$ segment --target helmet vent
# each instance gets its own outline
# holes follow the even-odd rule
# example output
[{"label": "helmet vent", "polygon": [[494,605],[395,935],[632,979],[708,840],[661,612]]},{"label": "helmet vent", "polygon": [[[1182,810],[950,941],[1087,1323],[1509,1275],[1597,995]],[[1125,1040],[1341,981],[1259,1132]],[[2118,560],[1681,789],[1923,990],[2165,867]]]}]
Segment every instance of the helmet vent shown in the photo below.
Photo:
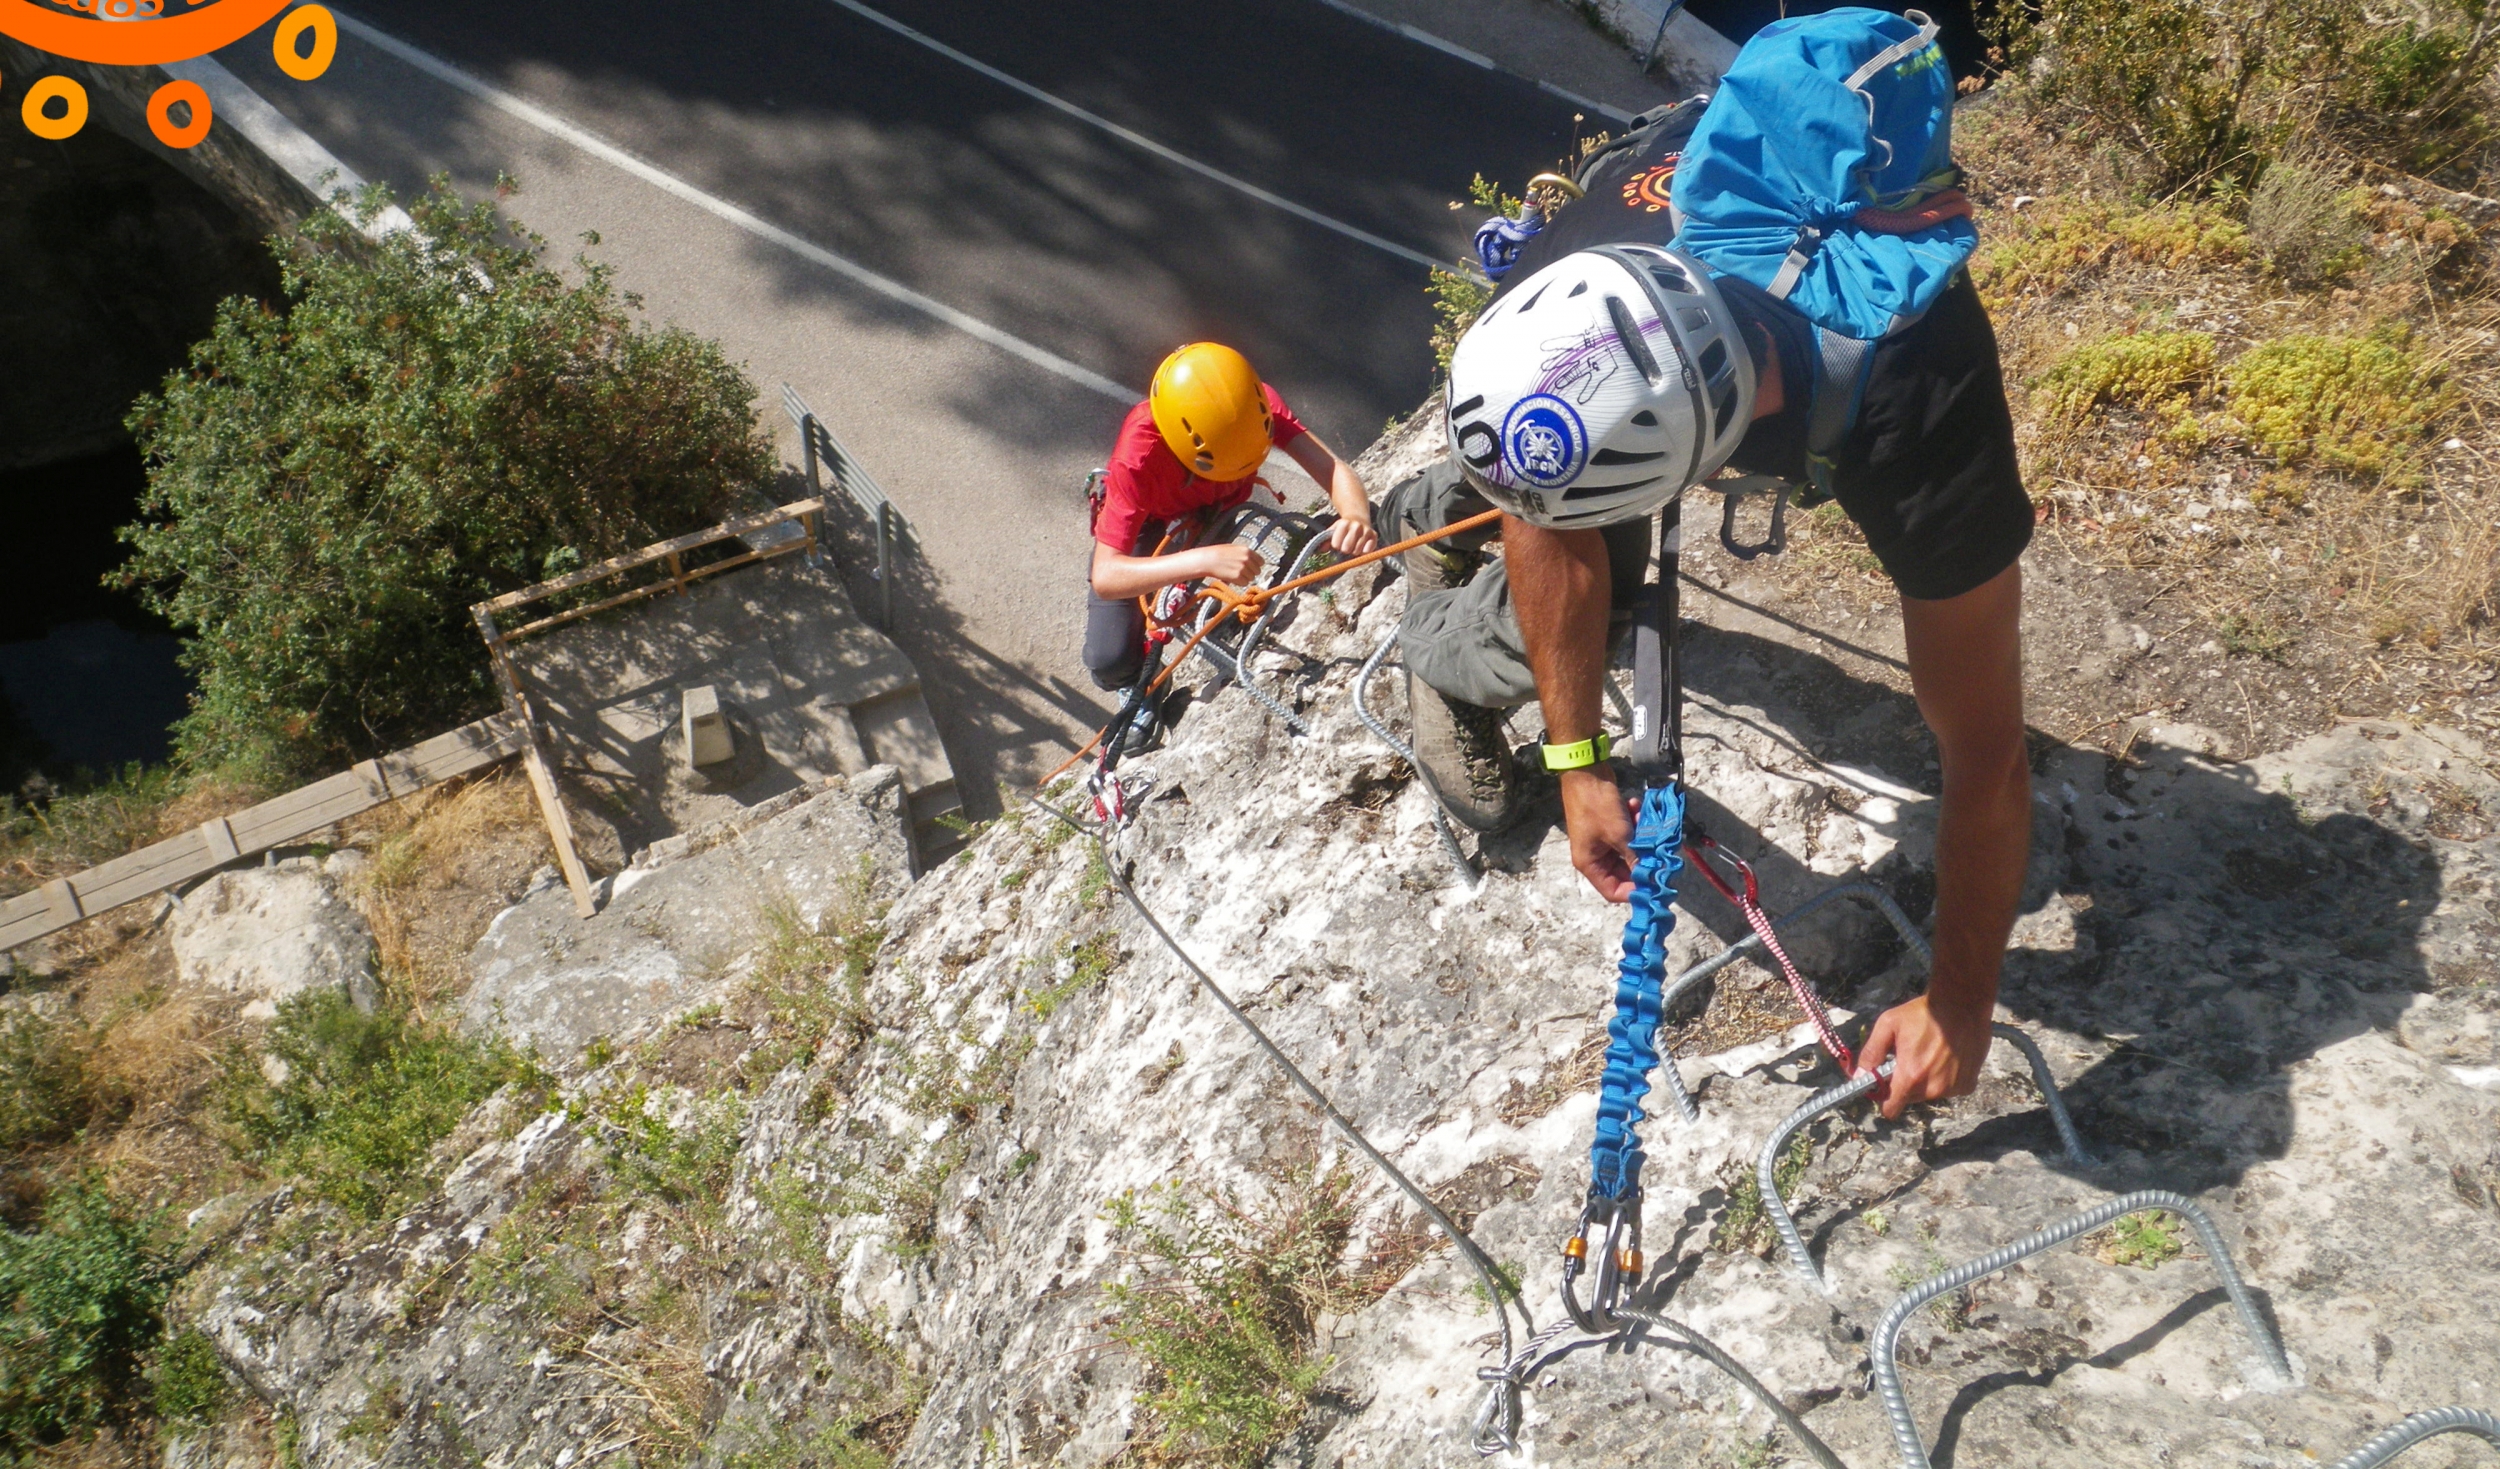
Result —
[{"label": "helmet vent", "polygon": [[1659,427],[1659,421],[1654,412],[1644,409],[1633,415],[1630,421],[1634,424],[1642,427],[1655,428]]},{"label": "helmet vent", "polygon": [[1729,383],[1720,389],[1716,398],[1713,433],[1715,437],[1724,436],[1729,430],[1737,404],[1737,393],[1734,383]]},{"label": "helmet vent", "polygon": [[1590,457],[1592,466],[1607,466],[1642,463],[1665,458],[1665,451],[1629,451],[1608,448],[1598,450]]},{"label": "helmet vent", "polygon": [[1727,364],[1728,352],[1723,340],[1712,340],[1702,353],[1697,365],[1704,380],[1715,380]]},{"label": "helmet vent", "polygon": [[1518,307],[1519,314],[1524,314],[1534,309],[1549,288],[1551,284],[1549,281],[1546,285],[1542,286]]},{"label": "helmet vent", "polygon": [[1485,399],[1481,393],[1461,403],[1456,405],[1449,410],[1449,416],[1454,419],[1475,411],[1483,406]]},{"label": "helmet vent", "polygon": [[1609,295],[1604,298],[1608,313],[1619,341],[1636,368],[1648,382],[1655,383],[1661,379],[1661,369],[1655,356],[1650,350],[1628,308],[1620,298]]},{"label": "helmet vent", "polygon": [[1567,294],[1567,299],[1579,296],[1588,290],[1588,282],[1584,280],[1575,284]]}]

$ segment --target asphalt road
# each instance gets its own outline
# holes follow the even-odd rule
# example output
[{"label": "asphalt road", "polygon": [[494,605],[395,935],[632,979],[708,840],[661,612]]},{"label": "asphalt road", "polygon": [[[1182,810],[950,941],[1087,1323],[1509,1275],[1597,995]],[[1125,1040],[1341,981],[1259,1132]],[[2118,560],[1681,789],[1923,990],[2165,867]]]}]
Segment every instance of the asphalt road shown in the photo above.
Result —
[{"label": "asphalt road", "polygon": [[[752,373],[789,459],[796,441],[777,411],[779,383],[794,383],[879,478],[914,528],[896,635],[922,670],[975,814],[996,810],[995,783],[1032,778],[1109,711],[1076,664],[1085,522],[1076,487],[1102,456],[1125,404],[883,295],[702,203],[706,195],[1115,384],[1140,388],[1165,350],[1198,336],[1237,343],[1325,437],[1351,455],[1429,387],[1423,266],[1461,252],[1475,215],[1447,208],[1477,171],[1515,183],[1568,149],[1574,108],[1544,91],[1305,0],[1244,0],[1202,8],[1099,0],[1072,24],[1067,7],[881,0],[885,16],[1138,137],[1126,139],[829,0],[781,0],[731,11],[659,3],[490,5],[479,0],[360,0],[347,14],[642,160],[640,174],[349,34],[329,75],[306,85],[277,72],[263,35],[219,57],[359,172],[409,192],[438,172],[475,194],[510,172],[523,188],[508,208],[568,255],[586,231],[652,316],[716,338]],[[1341,228],[1252,196],[1268,192]]]}]

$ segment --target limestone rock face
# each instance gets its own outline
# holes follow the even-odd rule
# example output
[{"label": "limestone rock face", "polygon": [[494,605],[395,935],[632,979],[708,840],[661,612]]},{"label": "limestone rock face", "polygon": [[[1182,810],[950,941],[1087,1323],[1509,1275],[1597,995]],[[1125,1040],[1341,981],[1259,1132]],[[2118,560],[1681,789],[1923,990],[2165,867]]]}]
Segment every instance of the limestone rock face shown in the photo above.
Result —
[{"label": "limestone rock face", "polygon": [[755,945],[768,911],[778,906],[801,925],[812,926],[829,905],[848,899],[879,900],[899,890],[910,869],[900,778],[892,766],[878,766],[809,790],[795,790],[732,819],[655,843],[605,886],[600,911],[588,920],[577,918],[567,889],[547,882],[495,919],[472,953],[473,984],[463,1004],[471,1029],[498,1029],[537,1046],[554,1064],[569,1065],[594,1039],[625,1044],[669,1017],[719,997],[729,965]]},{"label": "limestone rock face", "polygon": [[363,863],[360,854],[345,850],[323,859],[298,856],[271,866],[216,873],[186,897],[171,915],[169,934],[180,982],[229,992],[243,998],[246,1018],[273,1018],[279,1002],[310,989],[346,989],[361,1007],[373,1004],[373,939],[367,923],[341,893],[341,881]]},{"label": "limestone rock face", "polygon": [[[1781,1119],[1834,1077],[1769,974],[1737,965],[1670,1019],[1702,1118],[1647,1121],[1646,1247],[1656,1306],[1713,1337],[1859,1467],[1898,1461],[1869,1380],[1869,1332],[1902,1287],[2126,1191],[2175,1189],[2209,1210],[2293,1354],[2294,1384],[2263,1381],[2199,1246],[2131,1253],[2107,1232],[2050,1250],[1913,1318],[1900,1356],[1912,1410],[1939,1463],[2281,1469],[2334,1460],[2409,1411],[2500,1402],[2500,850],[2493,754],[2450,731],[2363,722],[2242,764],[2197,729],[2145,729],[2123,762],[2059,751],[2036,774],[2032,858],[1999,1013],[2040,1043],[2099,1163],[2067,1162],[2019,1058],[1999,1046],[1975,1094],[1886,1124],[1858,1108],[1812,1126],[1788,1193],[1834,1294],[1798,1279],[1749,1210],[1754,1158]],[[1415,1222],[1108,887],[1093,844],[1024,809],[898,895],[843,1031],[762,1081],[744,1105],[717,1215],[701,1237],[669,1242],[640,1205],[598,1237],[603,1300],[635,1300],[641,1271],[707,1251],[697,1339],[666,1359],[699,1376],[710,1464],[764,1426],[854,1412],[842,1366],[868,1348],[921,1374],[927,1393],[899,1464],[1105,1466],[1129,1451],[1152,1380],[1111,1338],[1108,1287],[1146,1268],[1104,1206],[1175,1181],[1192,1197],[1255,1199],[1312,1146],[1356,1170],[1357,1240],[1394,1239]],[[1578,1218],[1622,919],[1573,873],[1550,795],[1460,877],[1435,838],[1421,784],[1355,720],[1350,684],[1404,603],[1394,579],[1362,570],[1295,609],[1251,674],[1310,725],[1299,739],[1239,692],[1202,687],[1167,748],[1124,765],[1139,814],[1113,856],[1165,927],[1364,1132],[1519,1274],[1537,1322],[1554,1321],[1557,1251]],[[350,1241],[267,1225],[273,1256],[217,1281],[201,1317],[238,1373],[293,1415],[306,1464],[571,1463],[642,1432],[602,1364],[642,1359],[625,1322],[592,1311],[565,1327],[461,1270],[615,1140],[601,1123],[558,1111],[485,1120],[448,1147],[448,1181],[410,1216]],[[1687,757],[1697,819],[1756,867],[1774,913],[1847,880],[1876,881],[1923,923],[1932,909],[1935,793],[1911,700],[1784,643],[1695,625],[1687,638]],[[1329,1370],[1279,1463],[1469,1466],[1468,1431],[1499,1337],[1452,1254],[1406,1252],[1393,1281],[1316,1323]],[[521,906],[479,950],[480,988],[538,1036],[617,1034],[633,1010],[606,997],[661,973],[673,1005],[699,992],[698,955],[735,872],[839,875],[817,847],[851,826],[799,827],[791,814],[686,862],[681,896],[662,866],[610,903],[669,936],[576,925],[557,893]],[[1531,1379],[1520,1464],[1805,1462],[1728,1378],[1654,1337],[1571,1352]],[[1873,910],[1843,899],[1793,929],[1793,952],[1846,1018],[1892,1003],[1922,976]],[[1668,960],[1680,969],[1744,934],[1740,916],[1688,877]],[[695,1118],[702,1073],[683,1070],[669,1118]],[[1375,680],[1371,707],[1404,723],[1396,676]],[[2407,1463],[2472,1463],[2444,1440]]]}]

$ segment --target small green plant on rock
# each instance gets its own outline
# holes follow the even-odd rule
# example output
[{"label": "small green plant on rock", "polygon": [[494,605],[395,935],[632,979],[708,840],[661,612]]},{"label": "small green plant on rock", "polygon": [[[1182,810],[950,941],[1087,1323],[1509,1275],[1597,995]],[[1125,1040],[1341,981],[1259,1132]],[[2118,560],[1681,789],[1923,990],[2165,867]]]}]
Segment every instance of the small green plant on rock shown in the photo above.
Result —
[{"label": "small green plant on rock", "polygon": [[155,1413],[163,1423],[204,1424],[215,1421],[232,1397],[231,1387],[212,1340],[196,1328],[188,1328],[176,1333],[160,1347],[151,1371]]},{"label": "small green plant on rock", "polygon": [[2139,1266],[2150,1271],[2184,1253],[2183,1226],[2173,1217],[2160,1210],[2147,1210],[2122,1217],[2111,1226],[2100,1251],[2101,1258],[2111,1264]]},{"label": "small green plant on rock", "polygon": [[301,1181],[310,1192],[365,1220],[377,1218],[415,1189],[429,1152],[479,1102],[508,1082],[540,1080],[532,1062],[500,1040],[480,1041],[461,1036],[448,1024],[421,1018],[387,1001],[371,1014],[358,1010],[341,989],[310,990],[284,1001],[264,1040],[271,1067],[251,1047],[238,1043],[222,1057],[222,1112],[235,1144],[246,1157]]},{"label": "small green plant on rock", "polygon": [[1108,1288],[1117,1313],[1110,1334],[1149,1366],[1152,1385],[1143,1405],[1155,1452],[1168,1462],[1226,1466],[1254,1466],[1300,1422],[1331,1360],[1314,1351],[1314,1324],[1322,1313],[1361,1304],[1373,1293],[1343,1269],[1353,1221],[1353,1177],[1347,1170],[1304,1159],[1276,1171],[1266,1197],[1254,1202],[1229,1194],[1192,1199],[1178,1184],[1113,1198],[1105,1212],[1141,1267],[1134,1280]]}]

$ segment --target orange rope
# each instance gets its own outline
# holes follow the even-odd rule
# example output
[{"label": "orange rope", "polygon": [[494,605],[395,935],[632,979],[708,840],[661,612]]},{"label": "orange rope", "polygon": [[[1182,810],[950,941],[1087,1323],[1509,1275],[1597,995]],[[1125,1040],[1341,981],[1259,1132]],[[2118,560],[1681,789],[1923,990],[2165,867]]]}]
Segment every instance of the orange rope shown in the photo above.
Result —
[{"label": "orange rope", "polygon": [[[1245,624],[1255,622],[1267,603],[1277,597],[1337,577],[1358,567],[1495,521],[1503,512],[1490,509],[1475,516],[1345,560],[1274,587],[1237,590],[1214,580],[1189,603],[1192,611],[1207,602],[1215,602],[1223,609],[1187,640],[1148,686],[1148,694],[1161,687],[1185,662],[1189,654],[1230,615]],[[1097,748],[1110,730],[1106,724],[1086,744],[1037,782],[1036,790],[1045,788]]]}]

